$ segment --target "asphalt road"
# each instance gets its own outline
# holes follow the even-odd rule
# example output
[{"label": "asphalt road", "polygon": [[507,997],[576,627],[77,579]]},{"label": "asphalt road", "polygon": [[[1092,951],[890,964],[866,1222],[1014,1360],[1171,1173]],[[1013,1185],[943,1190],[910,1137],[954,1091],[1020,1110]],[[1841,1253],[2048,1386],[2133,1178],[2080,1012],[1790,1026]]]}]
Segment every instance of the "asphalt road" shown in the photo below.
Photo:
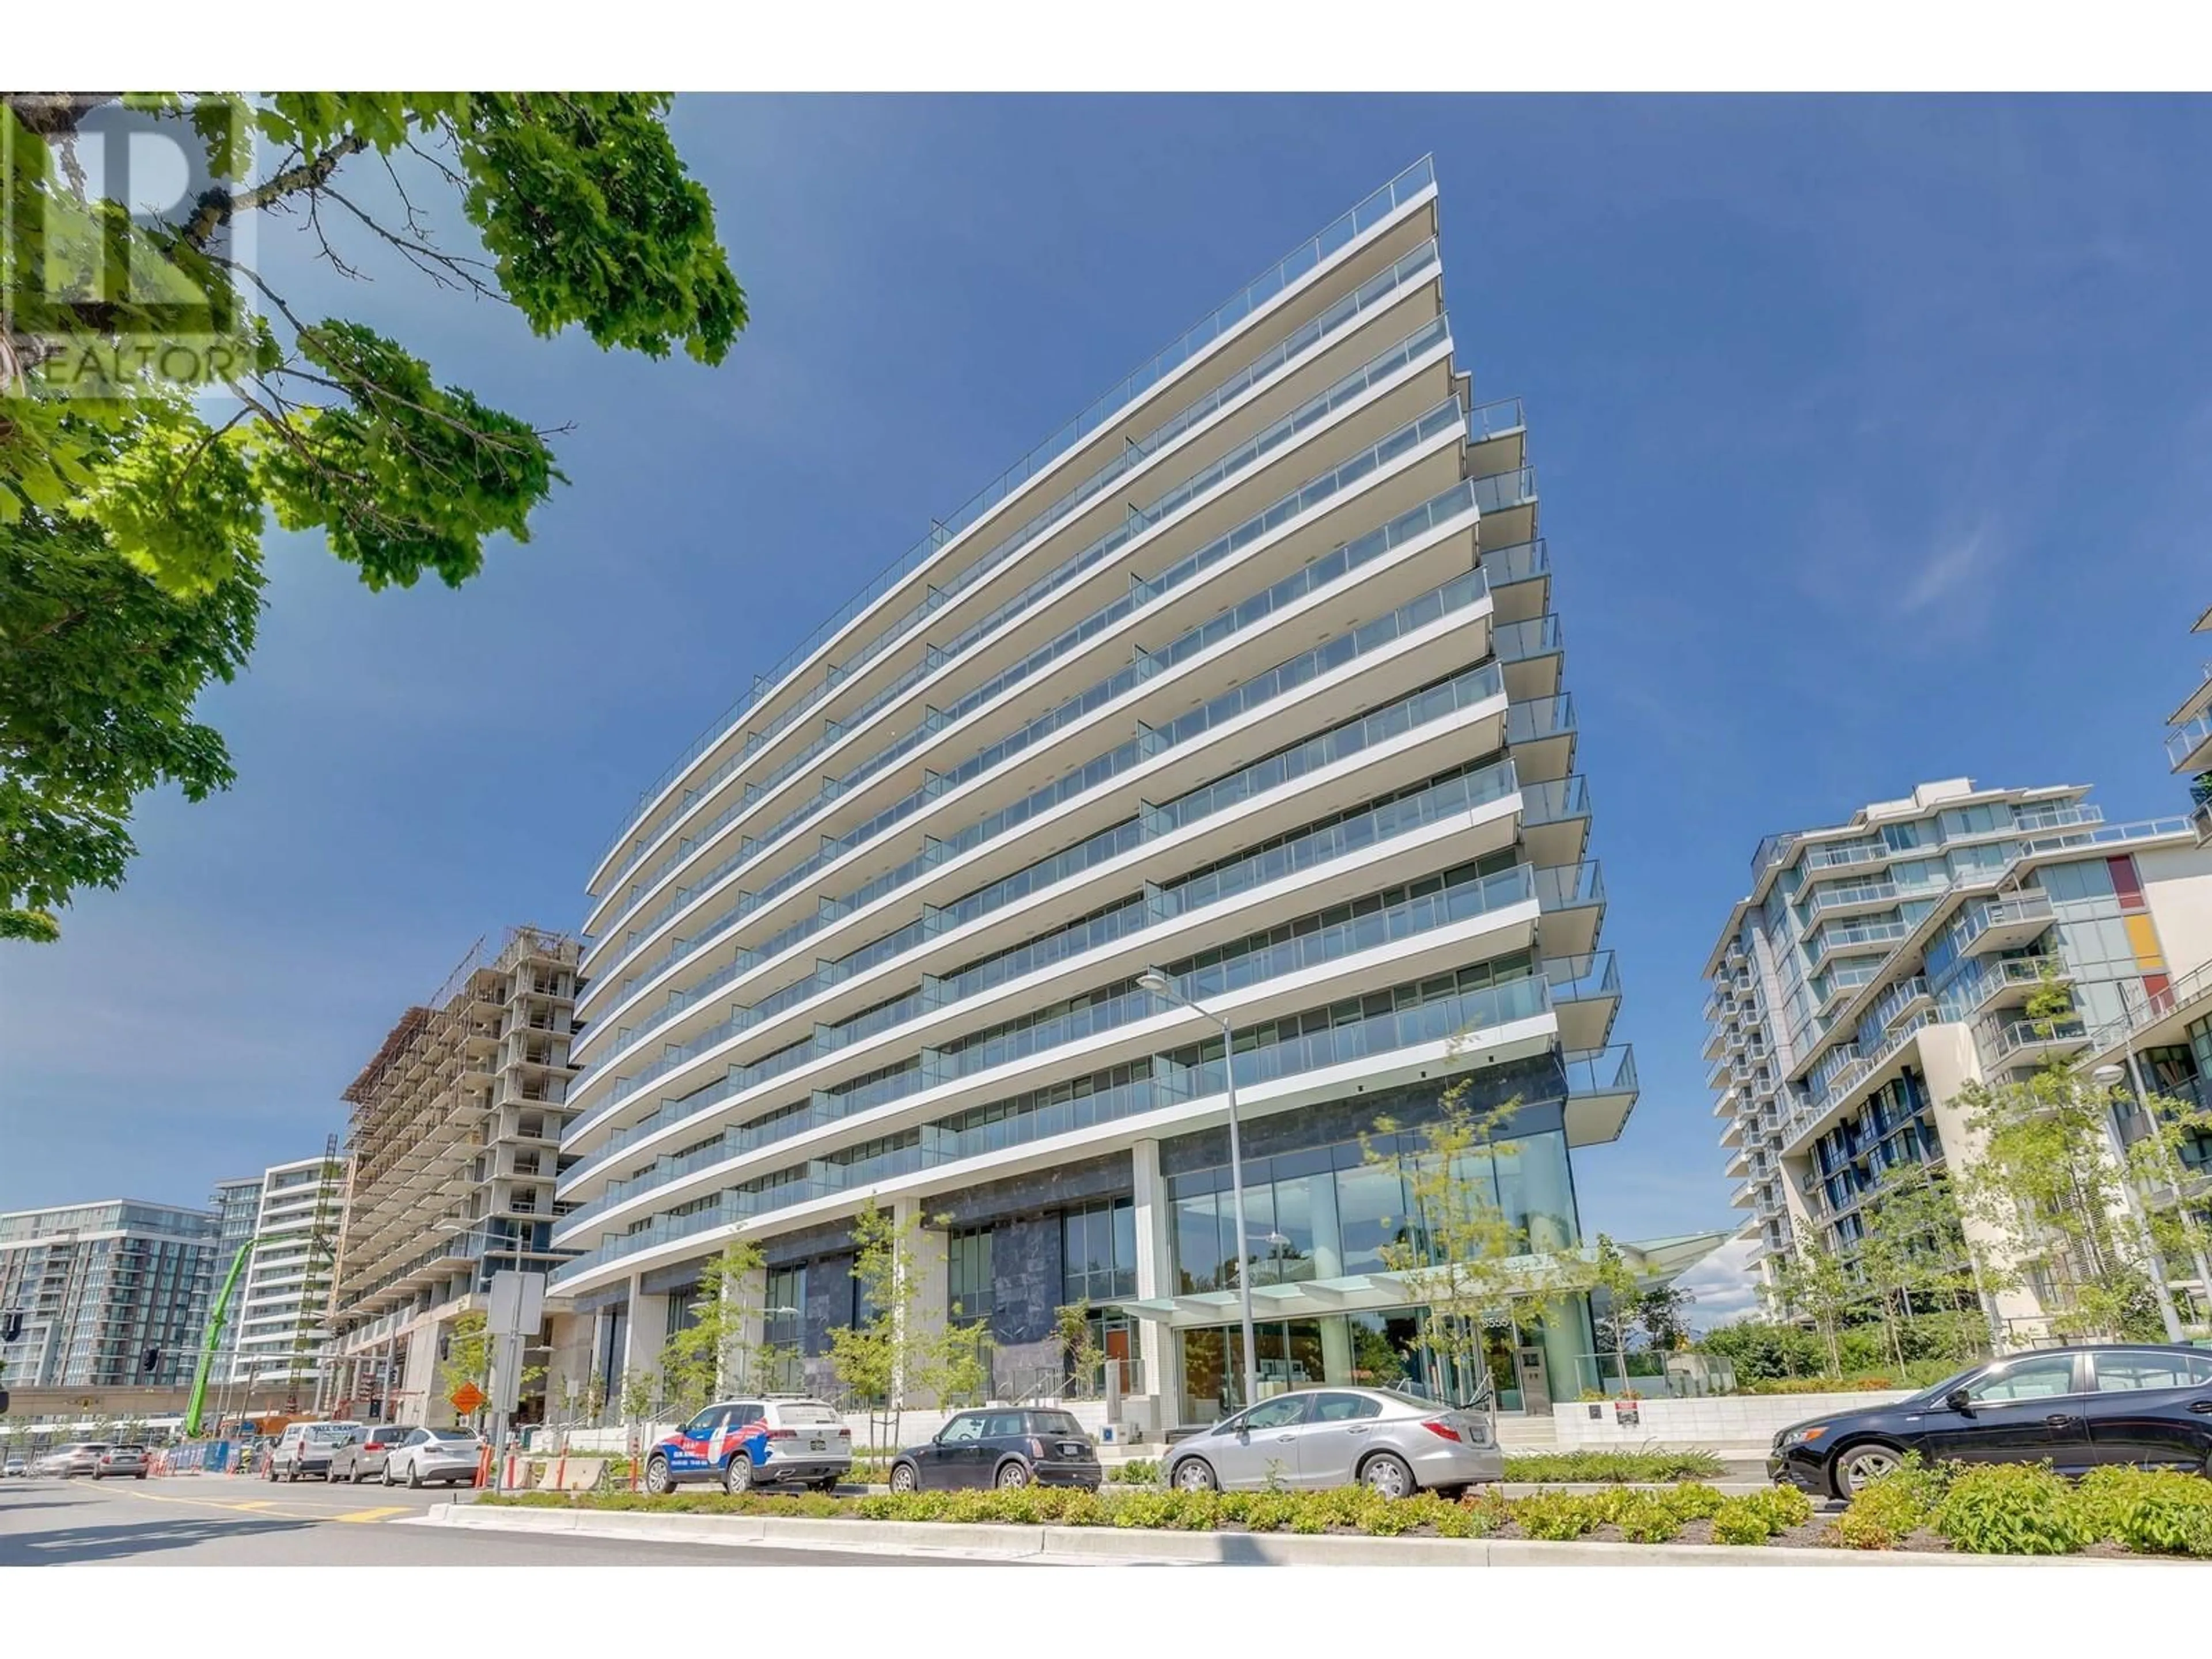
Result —
[{"label": "asphalt road", "polygon": [[396,1523],[453,1496],[443,1491],[301,1482],[278,1485],[229,1477],[181,1476],[98,1483],[82,1479],[14,1479],[0,1482],[0,1567],[101,1563],[176,1565],[641,1566],[982,1565],[987,1562],[764,1547],[692,1545],[519,1534]]}]

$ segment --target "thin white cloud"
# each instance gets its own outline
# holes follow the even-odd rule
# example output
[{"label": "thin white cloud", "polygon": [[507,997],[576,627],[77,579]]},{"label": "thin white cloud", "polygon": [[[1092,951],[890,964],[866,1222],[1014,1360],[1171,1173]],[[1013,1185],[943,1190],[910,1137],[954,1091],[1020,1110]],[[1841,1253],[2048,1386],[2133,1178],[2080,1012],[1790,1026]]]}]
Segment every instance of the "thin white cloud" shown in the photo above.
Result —
[{"label": "thin white cloud", "polygon": [[1691,1324],[1701,1330],[1731,1322],[1759,1312],[1759,1279],[1751,1261],[1753,1240],[1741,1237],[1731,1240],[1709,1255],[1676,1282],[1696,1297],[1691,1313]]},{"label": "thin white cloud", "polygon": [[1996,562],[1996,543],[1980,526],[1951,541],[1935,553],[1900,594],[1897,607],[1899,615],[1914,617],[1971,589],[1986,575]]}]

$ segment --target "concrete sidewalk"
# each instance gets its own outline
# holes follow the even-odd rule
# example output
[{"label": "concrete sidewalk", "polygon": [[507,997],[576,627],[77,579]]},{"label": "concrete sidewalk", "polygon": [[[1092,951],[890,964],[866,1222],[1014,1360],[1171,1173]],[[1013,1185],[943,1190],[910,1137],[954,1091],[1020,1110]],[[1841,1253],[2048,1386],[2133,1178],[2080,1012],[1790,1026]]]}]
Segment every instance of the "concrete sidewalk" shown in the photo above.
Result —
[{"label": "concrete sidewalk", "polygon": [[1992,1568],[2107,1567],[2123,1564],[2072,1557],[2001,1557],[1764,1547],[1677,1545],[1149,1531],[1109,1528],[887,1522],[510,1508],[465,1503],[435,1505],[418,1520],[392,1522],[649,1541],[939,1557],[1032,1565],[1463,1566],[1628,1566]]}]

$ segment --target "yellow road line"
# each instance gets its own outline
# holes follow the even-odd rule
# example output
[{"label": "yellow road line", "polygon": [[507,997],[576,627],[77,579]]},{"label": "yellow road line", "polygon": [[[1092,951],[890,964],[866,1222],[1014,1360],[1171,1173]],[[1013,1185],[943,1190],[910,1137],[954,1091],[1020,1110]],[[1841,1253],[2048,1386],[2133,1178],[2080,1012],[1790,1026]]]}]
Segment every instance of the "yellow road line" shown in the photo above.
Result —
[{"label": "yellow road line", "polygon": [[373,1508],[349,1513],[340,1514],[328,1517],[337,1522],[369,1523],[379,1522],[392,1516],[410,1512],[409,1505],[395,1505]]},{"label": "yellow road line", "polygon": [[272,1500],[227,1501],[178,1495],[143,1492],[122,1488],[121,1493],[138,1500],[180,1504],[257,1516],[282,1515],[289,1517],[317,1519],[324,1518],[319,1511],[282,1509]]}]

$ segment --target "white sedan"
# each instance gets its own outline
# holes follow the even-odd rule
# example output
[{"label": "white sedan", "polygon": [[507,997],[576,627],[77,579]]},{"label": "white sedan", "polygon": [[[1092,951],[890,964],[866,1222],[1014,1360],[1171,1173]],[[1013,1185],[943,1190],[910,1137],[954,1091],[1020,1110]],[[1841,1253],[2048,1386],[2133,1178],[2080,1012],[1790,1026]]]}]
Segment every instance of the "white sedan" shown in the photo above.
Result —
[{"label": "white sedan", "polygon": [[474,1484],[483,1454],[483,1442],[473,1431],[459,1428],[416,1428],[410,1431],[388,1454],[381,1478],[386,1486],[401,1483],[416,1488],[433,1482],[452,1486]]}]

